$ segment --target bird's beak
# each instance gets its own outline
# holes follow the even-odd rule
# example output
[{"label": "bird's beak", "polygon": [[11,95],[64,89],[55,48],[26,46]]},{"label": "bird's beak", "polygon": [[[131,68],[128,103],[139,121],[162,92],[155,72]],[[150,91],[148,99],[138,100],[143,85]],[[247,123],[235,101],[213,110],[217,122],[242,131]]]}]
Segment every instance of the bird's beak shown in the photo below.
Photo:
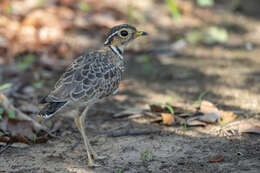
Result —
[{"label": "bird's beak", "polygon": [[135,37],[143,36],[148,35],[148,33],[143,31],[139,31],[135,33]]}]

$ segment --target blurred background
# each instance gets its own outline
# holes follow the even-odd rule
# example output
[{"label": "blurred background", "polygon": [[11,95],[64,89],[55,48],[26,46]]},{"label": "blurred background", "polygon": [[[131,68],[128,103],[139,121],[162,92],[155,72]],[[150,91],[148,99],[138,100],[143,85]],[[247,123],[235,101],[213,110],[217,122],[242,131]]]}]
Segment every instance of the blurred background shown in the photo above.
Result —
[{"label": "blurred background", "polygon": [[[260,17],[260,0],[130,0],[0,0],[0,92],[4,94],[13,106],[33,119],[39,110],[38,99],[48,93],[64,70],[76,57],[89,50],[102,49],[106,32],[115,25],[126,23],[133,25],[140,30],[148,32],[149,36],[137,40],[128,46],[124,56],[127,62],[127,71],[120,86],[120,90],[118,94],[96,105],[94,110],[107,110],[101,113],[109,115],[119,109],[125,109],[131,107],[146,108],[153,104],[169,104],[187,109],[204,99],[214,103],[219,108],[233,112],[241,119],[251,118],[259,119],[260,103]],[[101,116],[97,121],[105,125],[100,128],[107,128],[113,126],[109,120],[105,124]],[[9,113],[9,118],[13,116]]]},{"label": "blurred background", "polygon": [[47,94],[49,90],[67,65],[76,57],[85,51],[102,48],[105,35],[109,28],[122,23],[128,23],[148,32],[149,36],[130,45],[125,55],[128,62],[128,68],[124,89],[132,93],[135,86],[141,90],[132,94],[142,96],[136,100],[143,102],[150,100],[157,102],[173,102],[193,103],[202,92],[207,92],[207,97],[222,105],[231,106],[246,110],[259,110],[259,85],[255,84],[259,81],[259,51],[258,47],[260,35],[258,0],[247,1],[237,0],[226,1],[222,0],[146,0],[140,1],[122,0],[118,1],[72,0],[1,0],[0,17],[0,91],[9,88],[5,93],[10,97],[24,100]]}]

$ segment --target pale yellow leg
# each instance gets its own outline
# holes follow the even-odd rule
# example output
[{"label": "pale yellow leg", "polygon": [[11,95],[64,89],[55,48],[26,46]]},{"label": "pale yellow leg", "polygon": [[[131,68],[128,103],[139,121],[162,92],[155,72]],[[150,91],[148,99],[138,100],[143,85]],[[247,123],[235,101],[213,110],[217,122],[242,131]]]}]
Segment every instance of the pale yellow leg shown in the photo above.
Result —
[{"label": "pale yellow leg", "polygon": [[[91,155],[92,155],[94,160],[101,160],[107,157],[103,156],[98,156],[97,154],[90,144],[87,138],[86,140],[87,144],[90,150]],[[84,132],[85,134],[85,120],[89,106],[88,106],[84,109],[83,113],[82,113],[80,118],[82,118],[83,124],[84,128],[83,126]],[[84,140],[85,142],[85,139]]]},{"label": "pale yellow leg", "polygon": [[80,115],[82,116],[76,116],[74,120],[76,125],[80,132],[83,138],[85,146],[87,152],[88,160],[88,167],[97,167],[101,165],[99,165],[94,163],[93,158],[92,160],[92,155],[95,160],[99,159],[103,159],[103,157],[98,157],[98,156],[94,150],[91,146],[85,132],[85,120],[89,106],[87,106],[84,110],[82,114]]}]

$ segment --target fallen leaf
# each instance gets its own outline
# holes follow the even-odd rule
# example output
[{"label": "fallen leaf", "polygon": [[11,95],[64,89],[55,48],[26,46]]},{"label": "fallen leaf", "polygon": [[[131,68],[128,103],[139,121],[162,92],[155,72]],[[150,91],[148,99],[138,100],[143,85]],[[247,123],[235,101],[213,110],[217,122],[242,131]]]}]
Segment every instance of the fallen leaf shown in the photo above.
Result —
[{"label": "fallen leaf", "polygon": [[[47,134],[44,127],[43,127],[32,119],[21,112],[12,105],[6,97],[2,94],[0,94],[0,107],[2,111],[0,121],[0,142],[4,142],[8,144],[11,144],[15,142],[26,143],[26,144],[37,143],[47,141]],[[40,134],[40,130],[43,130],[44,132]]]},{"label": "fallen leaf", "polygon": [[143,112],[145,111],[139,108],[129,108],[125,110],[124,110],[113,115],[114,118],[119,118],[135,114],[138,114]]},{"label": "fallen leaf", "polygon": [[163,113],[161,112],[176,114],[174,115],[185,116],[190,116],[191,113],[186,111],[182,107],[174,106],[170,104],[167,103],[166,105],[162,106],[163,105],[158,105],[154,104],[150,105],[150,108],[151,112],[158,112]]},{"label": "fallen leaf", "polygon": [[216,123],[220,117],[220,115],[216,113],[212,112],[213,113],[208,113],[204,115],[200,116],[199,115],[197,119],[204,122],[209,123]]},{"label": "fallen leaf", "polygon": [[39,108],[36,106],[32,104],[24,104],[19,107],[19,108],[22,112],[29,113],[35,113],[39,112]]},{"label": "fallen leaf", "polygon": [[210,163],[215,163],[224,161],[224,156],[220,155],[216,155],[214,156],[207,161]]},{"label": "fallen leaf", "polygon": [[240,123],[238,127],[238,132],[241,133],[251,133],[260,134],[260,126],[247,121],[244,121]]},{"label": "fallen leaf", "polygon": [[220,116],[219,114],[212,112],[213,113],[208,113],[203,115],[192,117],[187,120],[187,125],[192,126],[206,126],[206,123],[216,123],[218,120]]},{"label": "fallen leaf", "polygon": [[181,117],[175,116],[175,122],[179,124],[181,124],[181,125],[186,123],[185,119]]},{"label": "fallen leaf", "polygon": [[157,117],[155,118],[154,118],[148,122],[152,123],[158,123],[162,122],[162,117]]},{"label": "fallen leaf", "polygon": [[114,99],[121,102],[125,101],[129,98],[125,95],[116,95],[112,97],[114,98]]},{"label": "fallen leaf", "polygon": [[11,143],[17,142],[29,144],[31,139],[32,142],[33,140],[34,135],[32,123],[30,121],[24,120],[20,120],[10,119],[6,113],[5,111],[3,115],[2,114],[2,118],[0,121],[0,131],[4,133],[1,135],[0,142],[4,142]]},{"label": "fallen leaf", "polygon": [[174,115],[173,115],[169,113],[161,113],[162,121],[163,124],[166,125],[171,125],[175,122]]},{"label": "fallen leaf", "polygon": [[163,112],[164,110],[164,108],[162,106],[153,104],[154,105],[150,105],[150,108],[151,112]]},{"label": "fallen leaf", "polygon": [[189,118],[187,121],[187,125],[190,126],[206,126],[207,124],[201,121],[197,120],[198,117],[191,117],[193,118]]},{"label": "fallen leaf", "polygon": [[213,113],[219,113],[219,111],[216,106],[212,103],[208,101],[204,100],[201,102],[201,103],[199,111],[204,114]]},{"label": "fallen leaf", "polygon": [[62,29],[58,27],[42,27],[41,29],[40,27],[38,34],[39,42],[43,44],[47,44],[59,41],[63,36],[63,34],[64,34]]},{"label": "fallen leaf", "polygon": [[221,110],[220,113],[221,117],[220,115],[221,121],[222,122],[226,124],[229,123],[233,121],[237,118],[237,115],[235,114],[231,111],[225,111]]}]

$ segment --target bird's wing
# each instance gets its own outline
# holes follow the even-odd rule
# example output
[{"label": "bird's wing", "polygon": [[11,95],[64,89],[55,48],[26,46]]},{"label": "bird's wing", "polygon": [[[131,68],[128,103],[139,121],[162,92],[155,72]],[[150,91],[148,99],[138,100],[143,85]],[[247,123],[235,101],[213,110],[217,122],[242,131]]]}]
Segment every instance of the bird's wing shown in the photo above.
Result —
[{"label": "bird's wing", "polygon": [[115,81],[109,81],[111,77],[115,76],[116,70],[115,65],[104,60],[100,54],[96,53],[91,53],[93,54],[88,54],[78,58],[69,66],[65,72],[58,81],[55,86],[55,89],[47,96],[48,102],[51,102],[76,101],[84,97],[87,100],[99,96],[103,96],[106,91],[104,90],[110,90],[111,84],[110,83]]}]

